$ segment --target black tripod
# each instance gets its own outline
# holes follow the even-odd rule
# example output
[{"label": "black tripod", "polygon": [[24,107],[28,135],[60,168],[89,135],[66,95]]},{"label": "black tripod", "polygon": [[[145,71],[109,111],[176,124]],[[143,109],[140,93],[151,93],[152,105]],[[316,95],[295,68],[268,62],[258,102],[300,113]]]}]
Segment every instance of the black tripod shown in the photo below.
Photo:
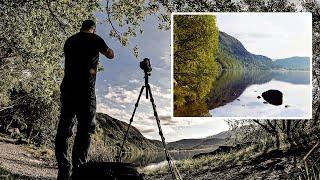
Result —
[{"label": "black tripod", "polygon": [[134,110],[130,119],[130,122],[125,134],[123,141],[121,145],[121,148],[119,153],[117,157],[116,155],[116,160],[119,162],[121,162],[121,157],[122,159],[124,145],[128,135],[129,130],[133,121],[133,118],[135,114],[137,108],[142,94],[145,87],[146,91],[146,98],[147,100],[149,95],[150,96],[150,100],[152,104],[153,109],[155,118],[158,126],[159,132],[164,149],[167,162],[168,162],[169,170],[174,180],[181,179],[178,171],[174,169],[174,165],[172,161],[171,157],[167,149],[167,148],[160,123],[160,120],[157,113],[156,108],[149,83],[149,76],[151,76],[151,73],[146,71],[144,71],[145,73],[144,80],[145,78],[145,85],[141,87],[141,88]]}]

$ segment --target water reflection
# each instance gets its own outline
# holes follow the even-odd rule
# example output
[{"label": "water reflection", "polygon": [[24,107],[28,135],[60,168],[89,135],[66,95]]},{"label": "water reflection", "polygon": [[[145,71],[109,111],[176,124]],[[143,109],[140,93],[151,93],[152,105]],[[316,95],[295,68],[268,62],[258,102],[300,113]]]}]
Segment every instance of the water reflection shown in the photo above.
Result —
[{"label": "water reflection", "polygon": [[[253,117],[253,114],[257,114],[260,117],[305,117],[309,115],[310,89],[310,72],[288,71],[255,71],[245,72],[225,71],[215,85],[210,94],[210,97],[207,102],[208,108],[212,116],[233,117],[237,116],[242,117]],[[289,109],[271,113],[266,111],[276,109],[269,104],[264,104],[262,99],[256,98],[263,92],[270,89],[276,89],[280,90],[284,93],[285,103],[284,107]],[[297,94],[299,94],[299,99],[297,99]],[[281,107],[275,110],[283,108]],[[218,109],[220,110],[213,110]]]},{"label": "water reflection", "polygon": [[[309,102],[311,102],[310,94],[311,90],[310,79],[310,71],[223,71],[219,79],[215,82],[206,102],[198,102],[185,105],[179,108],[175,108],[175,116],[188,117],[199,117],[203,116],[224,117],[232,117],[236,116],[247,117],[253,117],[254,112],[250,112],[253,110],[259,111],[260,115],[267,117],[307,117],[310,113]],[[262,99],[258,99],[257,96],[259,96],[265,91],[271,89],[281,90],[284,94],[285,100],[284,108],[288,109],[274,114],[263,113],[264,111],[273,110],[270,104],[264,104]],[[297,102],[297,94],[299,94],[299,102]],[[236,112],[238,111],[243,111],[240,113]]]},{"label": "water reflection", "polygon": [[[166,161],[164,152],[160,151],[161,152],[154,153],[150,153],[146,152],[142,154],[137,154],[134,156],[127,156],[124,160],[124,162],[127,162],[135,164],[136,166],[143,167],[149,166],[151,167],[149,168],[158,166],[160,164],[166,164]],[[195,150],[184,150],[170,151],[170,154],[173,159],[174,160],[178,161],[179,160],[191,158],[196,154],[213,151],[212,150],[212,149],[199,149]]]}]

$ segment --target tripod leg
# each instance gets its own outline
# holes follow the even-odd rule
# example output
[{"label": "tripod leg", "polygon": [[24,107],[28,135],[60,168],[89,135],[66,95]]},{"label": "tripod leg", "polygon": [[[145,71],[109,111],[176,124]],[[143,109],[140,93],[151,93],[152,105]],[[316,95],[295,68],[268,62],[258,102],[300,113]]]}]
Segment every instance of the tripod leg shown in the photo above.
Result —
[{"label": "tripod leg", "polygon": [[126,131],[123,141],[121,145],[120,151],[118,155],[116,157],[117,162],[121,162],[121,160],[123,152],[124,145],[126,141],[131,125],[133,121],[134,116],[140,100],[142,94],[145,87],[146,86],[142,86],[140,92],[136,103],[135,106],[134,110],[130,119],[130,122]]},{"label": "tripod leg", "polygon": [[177,179],[174,171],[172,162],[170,156],[169,151],[168,153],[167,147],[165,141],[165,137],[163,135],[162,129],[160,124],[160,120],[158,116],[158,115],[152,94],[151,89],[149,84],[147,84],[146,87],[146,91],[149,92],[150,100],[150,101],[152,104],[153,109],[155,118],[156,118],[157,126],[158,126],[159,134],[161,138],[165,153],[167,162],[168,162],[170,173],[171,171],[172,179],[175,180]]}]

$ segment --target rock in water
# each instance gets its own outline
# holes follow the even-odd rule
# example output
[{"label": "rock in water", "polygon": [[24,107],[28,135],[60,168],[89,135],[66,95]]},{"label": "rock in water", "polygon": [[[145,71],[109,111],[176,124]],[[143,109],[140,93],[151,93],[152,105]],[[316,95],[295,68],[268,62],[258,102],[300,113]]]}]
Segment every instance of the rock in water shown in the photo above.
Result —
[{"label": "rock in water", "polygon": [[283,95],[281,91],[277,90],[269,90],[262,93],[262,95],[263,99],[269,103],[269,104],[276,105],[281,105],[283,101]]}]

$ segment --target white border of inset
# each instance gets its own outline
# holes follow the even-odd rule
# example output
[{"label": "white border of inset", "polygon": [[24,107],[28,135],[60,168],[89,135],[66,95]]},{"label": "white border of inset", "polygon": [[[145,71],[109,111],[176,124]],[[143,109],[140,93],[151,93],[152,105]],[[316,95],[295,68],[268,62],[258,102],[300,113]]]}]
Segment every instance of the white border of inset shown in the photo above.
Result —
[{"label": "white border of inset", "polygon": [[[214,12],[175,12],[171,13],[171,117],[176,120],[186,120],[186,119],[190,120],[195,119],[199,120],[199,118],[222,120],[241,120],[248,119],[246,120],[255,119],[294,119],[292,120],[301,119],[312,119],[313,110],[312,107],[312,103],[313,99],[312,94],[313,88],[312,81],[313,83],[312,70],[312,62],[313,64],[312,51],[313,47],[311,43],[310,54],[310,85],[310,104],[309,109],[310,107],[310,113],[308,116],[304,117],[175,117],[174,114],[174,90],[173,79],[174,75],[173,68],[174,55],[173,50],[173,16],[176,15],[218,15],[225,14],[223,15],[232,14],[305,14],[309,15],[311,19],[311,24],[310,22],[311,30],[312,28],[312,13],[308,12],[254,12],[231,12],[223,13],[225,12],[220,13]],[[312,30],[311,32],[309,36],[311,37],[308,37],[312,40]]]}]

